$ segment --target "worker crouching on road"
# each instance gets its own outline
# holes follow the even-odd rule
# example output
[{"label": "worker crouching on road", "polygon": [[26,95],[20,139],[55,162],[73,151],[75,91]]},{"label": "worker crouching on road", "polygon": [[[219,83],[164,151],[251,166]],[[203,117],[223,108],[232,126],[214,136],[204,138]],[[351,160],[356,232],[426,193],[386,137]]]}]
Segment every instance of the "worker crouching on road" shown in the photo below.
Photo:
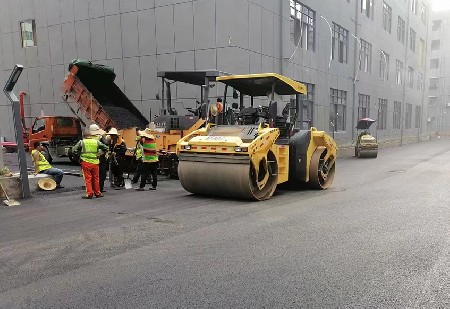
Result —
[{"label": "worker crouching on road", "polygon": [[143,149],[141,169],[141,180],[139,188],[135,189],[138,191],[144,191],[145,189],[146,180],[150,172],[152,176],[152,187],[148,188],[151,190],[156,190],[157,184],[157,174],[158,160],[157,147],[155,138],[152,133],[151,129],[148,128],[143,131],[140,131],[139,134],[141,137],[141,142]]},{"label": "worker crouching on road", "polygon": [[116,128],[111,128],[109,132],[107,133],[111,138],[109,146],[110,155],[109,157],[111,165],[110,165],[113,178],[112,185],[116,190],[119,190],[125,186],[124,178],[123,173],[125,161],[125,154],[127,150],[125,143],[118,132]]},{"label": "worker crouching on road", "polygon": [[99,141],[98,142],[98,137],[92,135],[91,131],[89,129],[84,132],[84,138],[75,145],[72,150],[74,154],[79,154],[83,174],[85,182],[86,190],[86,195],[81,198],[88,199],[92,199],[94,195],[98,198],[99,197],[104,197],[100,190],[99,175],[99,157],[101,151],[105,152],[108,151],[108,147]]},{"label": "worker crouching on road", "polygon": [[52,167],[43,154],[41,153],[44,149],[43,145],[39,141],[35,141],[33,145],[34,149],[32,150],[31,154],[35,169],[34,175],[41,174],[45,174],[49,175],[53,177],[56,183],[56,188],[62,188],[61,183],[64,174],[62,170]]}]

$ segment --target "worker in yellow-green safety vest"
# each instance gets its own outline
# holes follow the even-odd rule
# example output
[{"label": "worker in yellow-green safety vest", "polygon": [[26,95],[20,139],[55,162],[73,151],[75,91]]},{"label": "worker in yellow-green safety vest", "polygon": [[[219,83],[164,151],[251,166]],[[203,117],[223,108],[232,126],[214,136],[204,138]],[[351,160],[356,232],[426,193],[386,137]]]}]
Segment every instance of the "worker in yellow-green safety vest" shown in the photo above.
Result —
[{"label": "worker in yellow-green safety vest", "polygon": [[89,129],[83,133],[84,138],[75,145],[72,149],[73,153],[78,154],[81,161],[81,165],[84,177],[86,189],[86,195],[81,198],[88,199],[92,199],[94,195],[97,197],[102,197],[103,195],[100,190],[99,173],[99,157],[102,151],[104,152],[108,151],[108,147],[99,141],[97,136],[93,135]]},{"label": "worker in yellow-green safety vest", "polygon": [[137,183],[141,175],[142,165],[142,156],[143,150],[141,141],[141,137],[139,133],[139,128],[136,128],[136,145],[134,153],[135,154],[136,166],[136,170],[132,180],[132,183]]},{"label": "worker in yellow-green safety vest", "polygon": [[32,158],[35,169],[34,175],[41,174],[46,174],[52,176],[57,184],[56,188],[63,188],[60,183],[61,183],[63,176],[63,171],[57,168],[53,168],[42,153],[44,150],[44,148],[40,141],[36,141],[33,145],[33,149],[31,153]]},{"label": "worker in yellow-green safety vest", "polygon": [[151,190],[156,190],[157,184],[157,180],[158,158],[158,153],[156,141],[151,129],[148,128],[143,131],[140,131],[139,134],[141,137],[141,142],[143,150],[142,155],[142,160],[141,177],[140,186],[136,190],[140,191],[144,191],[147,178],[151,172],[152,178],[152,187],[148,188]]},{"label": "worker in yellow-green safety vest", "polygon": [[[106,192],[104,188],[104,184],[107,176],[108,165],[107,152],[102,151],[99,155],[99,175],[100,191],[102,192]],[[109,142],[106,137],[106,131],[102,130],[97,124],[90,124],[89,128],[91,135],[92,136],[96,136],[100,142],[104,144],[108,146]]]}]

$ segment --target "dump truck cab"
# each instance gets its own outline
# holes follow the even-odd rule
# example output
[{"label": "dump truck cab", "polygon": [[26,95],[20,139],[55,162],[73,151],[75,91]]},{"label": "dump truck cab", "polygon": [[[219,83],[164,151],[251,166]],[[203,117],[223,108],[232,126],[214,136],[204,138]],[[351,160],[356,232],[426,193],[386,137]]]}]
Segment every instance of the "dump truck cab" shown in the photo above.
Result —
[{"label": "dump truck cab", "polygon": [[28,147],[30,150],[34,149],[34,142],[39,141],[44,145],[47,159],[51,162],[54,157],[70,157],[71,153],[70,154],[71,149],[81,138],[81,125],[79,120],[75,117],[55,116],[45,116],[41,117],[36,117],[31,127],[28,131],[27,137],[28,139]]},{"label": "dump truck cab", "polygon": [[[278,184],[291,182],[295,185],[307,184],[312,188],[325,189],[333,182],[336,156],[336,145],[333,139],[324,132],[313,128],[306,130],[295,129],[295,125],[299,107],[299,94],[306,93],[305,85],[275,73],[260,74],[238,75],[217,77],[217,81],[225,84],[223,110],[227,110],[227,91],[232,88],[234,92],[239,92],[240,109],[237,124],[219,124],[227,122],[226,114],[217,113],[218,108],[211,103],[209,105],[208,125],[181,139],[177,146],[177,152],[180,161],[178,171],[182,186],[188,191],[196,194],[259,200],[265,200],[272,196]],[[279,113],[275,95],[292,95],[296,97],[292,114],[289,106]],[[268,105],[254,107],[254,99],[267,97]],[[244,107],[245,96],[249,98],[250,106]]]}]

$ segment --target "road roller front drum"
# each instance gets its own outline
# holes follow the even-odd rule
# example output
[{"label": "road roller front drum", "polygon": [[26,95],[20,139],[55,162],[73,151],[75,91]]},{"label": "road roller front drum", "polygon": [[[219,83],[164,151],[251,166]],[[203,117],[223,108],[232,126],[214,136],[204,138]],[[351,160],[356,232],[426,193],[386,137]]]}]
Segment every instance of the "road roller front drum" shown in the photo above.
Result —
[{"label": "road roller front drum", "polygon": [[273,194],[276,188],[278,181],[278,167],[275,155],[270,150],[266,157],[261,160],[258,164],[258,168],[255,168],[251,160],[233,159],[228,158],[224,159],[209,156],[181,157],[178,167],[178,174],[181,184],[187,191],[195,194],[213,196],[228,198],[236,198],[256,200],[265,200],[270,198]]}]

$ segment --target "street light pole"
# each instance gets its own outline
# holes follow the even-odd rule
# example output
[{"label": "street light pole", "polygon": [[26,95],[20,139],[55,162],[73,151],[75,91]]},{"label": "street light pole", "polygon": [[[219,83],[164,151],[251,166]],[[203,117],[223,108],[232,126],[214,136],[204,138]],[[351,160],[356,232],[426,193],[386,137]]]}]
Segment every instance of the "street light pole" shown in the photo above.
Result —
[{"label": "street light pole", "polygon": [[20,177],[22,189],[22,197],[25,199],[30,197],[30,192],[28,176],[25,150],[23,137],[22,122],[20,111],[19,101],[16,95],[14,94],[13,89],[19,78],[23,70],[23,66],[19,64],[16,64],[8,80],[5,85],[3,90],[6,95],[10,101],[12,105],[14,126],[15,130],[15,135],[17,144],[18,154],[20,173]]}]

